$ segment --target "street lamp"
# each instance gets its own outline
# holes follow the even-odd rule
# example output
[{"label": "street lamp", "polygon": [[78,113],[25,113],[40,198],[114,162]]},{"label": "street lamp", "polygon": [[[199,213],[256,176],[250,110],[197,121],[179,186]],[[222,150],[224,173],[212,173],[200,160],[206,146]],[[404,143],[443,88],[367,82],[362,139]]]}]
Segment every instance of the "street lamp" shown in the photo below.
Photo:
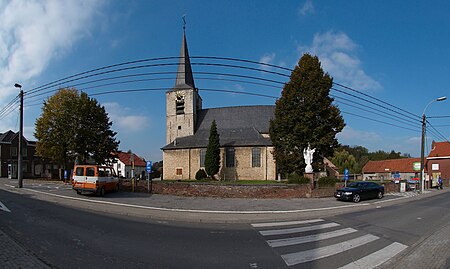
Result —
[{"label": "street lamp", "polygon": [[420,185],[421,193],[425,192],[424,191],[424,150],[425,142],[426,122],[426,117],[425,113],[428,106],[435,102],[442,101],[446,100],[447,98],[448,97],[444,96],[433,100],[432,101],[428,103],[423,112],[422,117],[422,129],[421,148],[421,161],[420,180]]},{"label": "street lamp", "polygon": [[23,186],[23,178],[22,157],[23,159],[22,152],[23,128],[23,92],[21,84],[15,83],[15,87],[20,89],[20,95],[19,93],[20,101],[20,121],[19,134],[18,155],[18,165],[17,169],[18,169],[17,173],[18,177],[18,188],[22,188]]}]

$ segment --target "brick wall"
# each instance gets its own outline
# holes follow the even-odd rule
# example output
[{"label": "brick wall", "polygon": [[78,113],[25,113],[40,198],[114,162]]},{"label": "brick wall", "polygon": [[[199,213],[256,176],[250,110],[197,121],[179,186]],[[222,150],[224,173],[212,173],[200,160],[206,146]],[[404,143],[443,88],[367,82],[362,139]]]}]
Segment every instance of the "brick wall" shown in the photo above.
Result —
[{"label": "brick wall", "polygon": [[[343,183],[338,183],[333,187],[322,187],[311,190],[309,185],[286,184],[252,185],[233,185],[183,182],[169,181],[154,181],[152,184],[152,193],[180,196],[201,197],[245,198],[265,199],[272,198],[279,198],[283,199],[296,198],[316,198],[333,197],[335,190],[343,186]],[[395,192],[399,192],[400,184],[396,184],[392,182],[387,182],[383,184],[385,187],[385,193]],[[136,187],[136,192],[147,192],[147,181],[139,181]],[[128,180],[121,183],[121,190],[131,191],[131,184]],[[448,187],[448,179],[443,185]]]}]

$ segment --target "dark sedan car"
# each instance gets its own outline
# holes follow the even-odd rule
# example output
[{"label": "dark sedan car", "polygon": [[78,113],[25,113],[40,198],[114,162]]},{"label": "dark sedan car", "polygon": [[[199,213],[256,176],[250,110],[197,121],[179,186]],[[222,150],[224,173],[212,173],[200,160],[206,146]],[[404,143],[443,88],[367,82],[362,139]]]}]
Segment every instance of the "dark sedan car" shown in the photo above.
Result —
[{"label": "dark sedan car", "polygon": [[381,199],[384,195],[384,188],[385,187],[373,182],[352,182],[347,185],[347,187],[336,190],[334,196],[339,200],[343,200],[350,201],[350,200],[356,203],[360,202],[363,199],[367,199],[376,198]]}]

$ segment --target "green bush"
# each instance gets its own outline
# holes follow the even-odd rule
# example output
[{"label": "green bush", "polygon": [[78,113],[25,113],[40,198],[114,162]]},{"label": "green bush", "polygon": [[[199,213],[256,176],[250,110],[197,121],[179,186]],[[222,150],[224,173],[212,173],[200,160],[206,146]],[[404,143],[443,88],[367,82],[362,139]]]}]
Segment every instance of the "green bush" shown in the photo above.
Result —
[{"label": "green bush", "polygon": [[195,180],[203,180],[207,178],[207,175],[205,171],[206,170],[200,169],[196,172],[195,178],[197,179]]},{"label": "green bush", "polygon": [[337,183],[341,182],[341,180],[333,177],[321,177],[318,182],[319,186],[333,186]]},{"label": "green bush", "polygon": [[309,179],[295,173],[295,172],[288,175],[288,183],[291,184],[309,184],[310,182],[310,180]]}]

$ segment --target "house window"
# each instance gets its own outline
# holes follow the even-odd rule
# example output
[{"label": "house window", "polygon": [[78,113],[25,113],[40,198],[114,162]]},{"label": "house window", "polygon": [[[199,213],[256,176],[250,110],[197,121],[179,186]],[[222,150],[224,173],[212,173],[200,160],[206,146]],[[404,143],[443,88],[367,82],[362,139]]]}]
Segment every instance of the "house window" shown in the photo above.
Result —
[{"label": "house window", "polygon": [[200,149],[200,167],[205,167],[205,163],[206,149]]},{"label": "house window", "polygon": [[235,167],[235,149],[233,148],[227,148],[226,151],[226,167]]},{"label": "house window", "polygon": [[252,167],[261,167],[261,149],[259,148],[253,148],[252,151]]},{"label": "house window", "polygon": [[22,148],[22,156],[27,156],[27,148],[25,147],[26,148]]},{"label": "house window", "polygon": [[176,170],[176,174],[177,176],[182,175],[182,168],[177,168]]},{"label": "house window", "polygon": [[10,148],[11,152],[11,156],[17,156],[17,148],[16,147],[12,147]]}]

